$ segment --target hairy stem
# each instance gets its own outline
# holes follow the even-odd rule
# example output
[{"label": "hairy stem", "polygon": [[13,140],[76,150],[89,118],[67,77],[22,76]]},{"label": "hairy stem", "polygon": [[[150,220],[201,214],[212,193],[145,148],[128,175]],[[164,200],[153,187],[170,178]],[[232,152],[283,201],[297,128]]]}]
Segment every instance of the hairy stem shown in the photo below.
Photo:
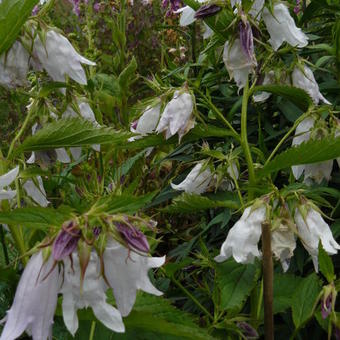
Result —
[{"label": "hairy stem", "polygon": [[242,107],[241,114],[241,143],[247,164],[248,168],[249,182],[250,189],[248,191],[248,198],[250,201],[253,197],[252,187],[255,183],[255,175],[254,166],[252,158],[248,141],[247,128],[247,115],[248,103],[249,93],[248,95],[249,86],[248,79],[243,91]]}]

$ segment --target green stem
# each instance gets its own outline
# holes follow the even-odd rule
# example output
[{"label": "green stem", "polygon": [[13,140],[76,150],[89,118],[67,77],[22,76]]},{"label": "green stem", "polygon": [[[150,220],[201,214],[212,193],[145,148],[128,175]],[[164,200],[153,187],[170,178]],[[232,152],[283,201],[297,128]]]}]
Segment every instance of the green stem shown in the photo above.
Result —
[{"label": "green stem", "polygon": [[12,153],[16,143],[20,138],[24,132],[26,128],[29,123],[32,116],[34,110],[31,107],[28,111],[27,115],[17,135],[16,135],[11,143],[8,153],[7,158],[8,160],[11,155]]},{"label": "green stem", "polygon": [[[171,275],[170,277],[168,276],[174,284],[175,284],[191,299],[212,321],[214,321],[214,318],[206,308],[190,293],[180,282]],[[164,270],[162,271],[166,274]]]},{"label": "green stem", "polygon": [[92,321],[91,326],[89,338],[89,340],[93,340],[94,339],[94,335],[95,331],[96,323],[95,321]]},{"label": "green stem", "polygon": [[297,127],[300,123],[309,113],[309,111],[307,111],[307,112],[300,116],[295,122],[293,126],[289,130],[283,137],[276,146],[266,161],[264,165],[265,166],[267,165],[274,156],[279,149],[289,136],[295,131]]},{"label": "green stem", "polygon": [[248,168],[249,180],[250,189],[248,191],[249,200],[251,200],[253,195],[251,186],[252,187],[254,185],[255,181],[255,175],[254,166],[252,158],[248,141],[247,128],[247,116],[248,100],[248,96],[249,84],[247,79],[247,81],[243,91],[242,105],[241,116],[241,145],[243,149]]},{"label": "green stem", "polygon": [[232,133],[234,138],[239,141],[240,141],[240,137],[236,130],[235,130],[231,124],[224,116],[221,112],[211,101],[204,93],[197,88],[195,88],[195,92],[196,90],[203,98],[208,105],[215,113],[218,117],[228,128]]}]

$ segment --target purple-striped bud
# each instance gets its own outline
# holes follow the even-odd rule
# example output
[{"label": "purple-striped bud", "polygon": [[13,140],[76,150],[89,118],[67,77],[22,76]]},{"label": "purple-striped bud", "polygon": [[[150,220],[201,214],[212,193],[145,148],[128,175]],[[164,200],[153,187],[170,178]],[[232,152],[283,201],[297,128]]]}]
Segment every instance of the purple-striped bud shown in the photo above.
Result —
[{"label": "purple-striped bud", "polygon": [[133,248],[142,252],[148,253],[150,249],[147,239],[143,233],[139,230],[136,228],[132,226],[128,226],[125,224],[121,223],[117,223],[115,224],[117,229],[123,237],[127,244]]},{"label": "purple-striped bud", "polygon": [[252,326],[247,323],[242,321],[243,322],[238,322],[237,324],[239,328],[242,332],[244,336],[248,339],[257,339],[259,336],[257,332]]},{"label": "purple-striped bud", "polygon": [[325,299],[321,301],[321,314],[323,319],[326,319],[332,311],[332,293],[330,293]]},{"label": "purple-striped bud", "polygon": [[197,19],[202,19],[207,18],[214,15],[220,11],[221,9],[222,8],[214,4],[207,4],[209,5],[204,5],[199,8],[196,12],[194,16]]},{"label": "purple-striped bud", "polygon": [[246,56],[249,61],[253,61],[254,59],[254,50],[253,35],[251,26],[248,21],[246,22],[241,21],[239,25],[240,35],[240,41],[243,53]]},{"label": "purple-striped bud", "polygon": [[58,261],[70,255],[76,248],[81,234],[81,230],[75,229],[75,225],[73,221],[64,223],[63,228],[58,235],[55,240],[53,244],[52,251],[52,255],[55,260]]}]

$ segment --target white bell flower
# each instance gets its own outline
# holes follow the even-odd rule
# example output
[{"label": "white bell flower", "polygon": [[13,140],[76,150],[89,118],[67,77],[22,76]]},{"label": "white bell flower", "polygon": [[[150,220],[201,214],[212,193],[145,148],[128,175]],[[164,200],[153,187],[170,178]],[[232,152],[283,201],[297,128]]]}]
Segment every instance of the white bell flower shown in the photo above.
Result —
[{"label": "white bell flower", "polygon": [[300,28],[296,27],[294,20],[291,16],[287,7],[282,3],[276,3],[273,8],[273,16],[267,7],[264,8],[262,16],[270,36],[269,42],[275,51],[286,41],[288,43],[292,46],[301,48],[306,46],[308,43],[308,37],[304,34]]},{"label": "white bell flower", "polygon": [[23,86],[28,83],[26,77],[28,72],[29,66],[29,54],[20,42],[16,41],[8,51],[7,53],[3,53],[0,57],[0,84],[8,88],[14,88],[18,86]]},{"label": "white bell flower", "polygon": [[226,260],[232,256],[237,263],[252,263],[255,257],[260,257],[260,253],[258,247],[258,243],[260,239],[262,231],[262,224],[266,218],[266,205],[262,205],[256,208],[251,207],[246,208],[242,216],[229,231],[228,235],[221,248],[220,255],[215,257],[215,261],[222,262]]},{"label": "white bell flower", "polygon": [[[95,115],[93,111],[90,106],[84,98],[79,98],[78,100],[77,98],[77,103],[79,111],[81,117],[93,123],[94,127],[98,127],[100,126],[98,122],[96,120]],[[62,116],[62,118],[78,117],[80,115],[69,105],[66,109]],[[81,147],[72,147],[71,146],[70,151],[74,159],[74,160],[78,160],[80,158],[81,154]],[[93,144],[92,147],[95,151],[99,152],[100,150],[100,144]]]},{"label": "white bell flower", "polygon": [[16,167],[0,177],[0,201],[3,200],[8,200],[13,199],[16,195],[16,190],[4,189],[11,185],[17,177],[19,173],[19,168],[18,166]]},{"label": "white bell flower", "polygon": [[42,251],[33,255],[27,264],[18,284],[13,303],[10,309],[7,313],[5,325],[0,338],[2,340],[13,340],[19,337],[26,330],[32,336],[33,340],[44,340],[52,338],[52,331],[53,319],[57,303],[57,298],[60,280],[57,265],[52,271],[53,261],[52,256],[45,264],[43,260]]},{"label": "white bell flower", "polygon": [[293,86],[302,89],[307,92],[312,99],[314,103],[314,104],[318,104],[320,100],[326,104],[331,105],[331,103],[326,99],[324,97],[319,91],[319,87],[310,68],[308,68],[305,64],[302,71],[299,67],[295,67],[292,73],[292,78]]},{"label": "white bell flower", "polygon": [[313,208],[306,205],[296,208],[294,218],[297,228],[299,236],[305,248],[311,256],[313,261],[314,266],[316,273],[318,270],[318,249],[319,241],[321,241],[322,245],[326,252],[330,255],[335,255],[340,248],[340,246],[334,239],[331,231],[328,224],[325,222],[320,213]]},{"label": "white bell flower", "polygon": [[178,132],[179,141],[188,131],[194,127],[194,121],[192,117],[194,105],[192,96],[190,93],[183,91],[175,91],[172,99],[166,106],[162,114],[156,130],[157,134],[165,131],[165,136],[167,140]]},{"label": "white bell flower", "polygon": [[[304,172],[304,182],[308,184],[312,178],[316,183],[321,183],[323,179],[330,180],[333,164],[333,160],[328,161],[310,164],[305,164],[292,166],[292,171],[295,179],[299,179]],[[314,126],[315,122],[314,118],[310,117],[306,117],[302,122],[300,122],[296,129],[295,136],[293,139],[292,146],[300,145],[302,143],[308,141],[311,137],[311,132]]]},{"label": "white bell flower", "polygon": [[46,34],[46,42],[44,43],[41,41],[39,36],[36,37],[33,48],[33,57],[37,58],[38,62],[47,72],[54,81],[65,82],[65,76],[67,75],[75,81],[82,85],[87,85],[87,80],[86,75],[82,65],[83,64],[94,66],[95,63],[81,56],[74,48],[67,38],[53,30],[49,30]]},{"label": "white bell flower", "polygon": [[156,128],[159,121],[161,107],[161,103],[159,103],[154,106],[148,106],[138,120],[136,127],[131,129],[132,132],[145,136],[155,131]]},{"label": "white bell flower", "polygon": [[281,224],[278,228],[272,231],[271,245],[273,254],[281,263],[284,273],[288,270],[291,258],[296,247],[296,241],[294,233],[287,225]]},{"label": "white bell flower", "polygon": [[112,239],[109,239],[103,255],[105,272],[106,277],[113,290],[118,309],[124,317],[129,314],[135,302],[137,290],[141,290],[145,292],[159,296],[164,294],[153,286],[148,276],[148,271],[152,268],[157,268],[163,265],[165,261],[165,257],[150,257],[138,254],[134,251],[128,249]]},{"label": "white bell flower", "polygon": [[231,46],[229,41],[226,42],[224,46],[223,60],[228,71],[230,78],[234,78],[239,90],[243,88],[247,81],[248,77],[254,70],[257,64],[255,57],[251,60],[249,60],[243,51],[241,44],[240,39],[236,39]]},{"label": "white bell flower", "polygon": [[176,185],[176,184],[171,183],[171,187],[175,190],[182,190],[187,193],[196,194],[201,194],[205,192],[209,186],[212,179],[212,174],[208,166],[203,172],[202,170],[203,162],[199,162],[201,163],[196,164],[194,168],[190,172],[184,180],[180,183]]},{"label": "white bell flower", "polygon": [[38,187],[33,180],[29,179],[23,184],[23,188],[26,192],[29,197],[35,202],[42,207],[47,207],[50,202],[48,201],[46,197],[46,193],[44,188],[43,183],[41,176],[36,176],[36,180],[38,184]]},{"label": "white bell flower", "polygon": [[[61,291],[63,295],[62,307],[64,323],[69,331],[74,336],[78,328],[79,324],[76,310],[84,308],[91,307],[97,319],[103,323],[108,328],[116,332],[124,332],[125,329],[120,312],[115,308],[106,302],[106,293],[107,287],[103,279],[100,275],[100,266],[98,256],[95,252],[92,252],[90,258],[84,277],[83,285],[81,288],[81,270],[79,262],[79,256],[75,253],[71,254],[73,262],[67,257],[64,261],[64,279]],[[122,273],[116,272],[119,277]]]}]

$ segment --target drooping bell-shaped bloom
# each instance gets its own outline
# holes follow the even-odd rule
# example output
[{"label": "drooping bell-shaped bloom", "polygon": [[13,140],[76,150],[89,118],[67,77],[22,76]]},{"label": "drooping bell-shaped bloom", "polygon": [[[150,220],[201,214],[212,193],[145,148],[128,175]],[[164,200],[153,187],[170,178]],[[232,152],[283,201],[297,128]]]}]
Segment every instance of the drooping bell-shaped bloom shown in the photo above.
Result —
[{"label": "drooping bell-shaped bloom", "polygon": [[229,231],[228,235],[221,248],[220,255],[215,257],[215,261],[222,262],[231,257],[233,257],[237,263],[252,263],[255,257],[260,257],[260,253],[258,247],[258,243],[260,239],[262,231],[262,224],[266,218],[266,205],[261,205],[258,207],[250,207],[246,208],[242,216]]},{"label": "drooping bell-shaped bloom", "polygon": [[162,114],[156,130],[157,133],[165,132],[165,137],[167,139],[178,133],[179,141],[188,131],[194,127],[193,110],[194,105],[192,95],[185,91],[175,91],[172,99],[166,106]]},{"label": "drooping bell-shaped bloom", "polygon": [[190,172],[184,180],[180,183],[176,185],[176,184],[171,183],[171,187],[175,190],[182,190],[188,193],[197,194],[201,194],[207,190],[212,179],[212,173],[208,167],[202,171],[203,163],[201,162],[197,164]]},{"label": "drooping bell-shaped bloom", "polygon": [[[184,6],[177,10],[175,13],[181,13],[180,19],[179,22],[180,26],[187,26],[193,23],[196,19],[195,17],[196,11],[189,6]],[[213,31],[205,22],[204,25],[205,30],[203,35],[203,39],[208,39],[213,33]],[[203,4],[208,1],[206,0],[199,0],[196,2]]]},{"label": "drooping bell-shaped bloom", "polygon": [[144,136],[151,133],[155,131],[156,128],[159,121],[161,107],[161,103],[159,103],[154,106],[148,106],[143,113],[136,123],[135,126],[131,126],[131,132],[133,132],[142,136]]},{"label": "drooping bell-shaped bloom", "polygon": [[0,177],[0,200],[11,199],[15,197],[16,195],[16,190],[6,189],[8,187],[12,184],[17,177],[19,173],[19,168],[18,166],[16,167]]},{"label": "drooping bell-shaped bloom", "polygon": [[331,104],[327,99],[326,100],[319,90],[319,87],[310,68],[309,68],[305,65],[303,65],[303,71],[300,67],[296,66],[293,71],[292,74],[292,82],[295,87],[302,89],[307,92],[312,99],[314,103],[314,104],[318,104],[320,100],[326,104],[332,105]]},{"label": "drooping bell-shaped bloom", "polygon": [[165,261],[165,257],[153,257],[143,256],[122,246],[122,245],[112,239],[109,239],[103,255],[104,260],[105,274],[109,284],[112,287],[117,306],[122,315],[125,316],[129,314],[135,302],[137,290],[141,290],[145,292],[159,296],[163,293],[155,288],[152,284],[148,276],[148,271],[152,268],[157,268],[163,265]]},{"label": "drooping bell-shaped bloom", "polygon": [[272,236],[271,243],[272,251],[274,255],[281,263],[284,273],[289,269],[290,260],[293,255],[294,251],[296,247],[296,242],[294,232],[285,224],[281,223],[279,227],[272,231]]},{"label": "drooping bell-shaped bloom", "polygon": [[[123,332],[125,330],[121,315],[118,310],[106,302],[106,291],[107,287],[103,279],[100,275],[100,268],[98,256],[95,252],[91,252],[90,259],[86,269],[82,287],[81,286],[81,270],[78,255],[74,253],[72,255],[72,262],[68,257],[64,259],[64,279],[61,291],[63,295],[62,307],[65,326],[73,336],[77,330],[79,325],[77,314],[77,310],[84,308],[91,307],[97,319],[110,329],[116,332]],[[116,272],[113,274],[120,276],[122,273]]]},{"label": "drooping bell-shaped bloom", "polygon": [[326,252],[330,255],[335,255],[340,248],[340,246],[334,239],[331,231],[328,224],[324,220],[319,212],[312,207],[307,205],[303,205],[298,208],[296,208],[294,217],[295,223],[297,227],[299,237],[301,240],[305,248],[311,256],[314,264],[315,271],[318,271],[318,251],[319,241],[321,241],[322,245]]},{"label": "drooping bell-shaped bloom", "polygon": [[301,48],[306,46],[308,43],[308,37],[303,33],[301,29],[296,26],[294,20],[291,16],[287,7],[282,3],[278,3],[273,6],[273,15],[266,6],[263,11],[263,19],[270,36],[269,42],[275,51],[281,46],[283,42],[286,42],[292,46]]},{"label": "drooping bell-shaped bloom", "polygon": [[131,225],[127,225],[123,223],[115,223],[116,227],[119,232],[129,247],[131,247],[136,250],[142,252],[147,253],[150,251],[150,247],[147,240],[146,236],[139,230],[133,226]]},{"label": "drooping bell-shaped bloom", "polygon": [[46,40],[43,44],[39,36],[36,37],[33,48],[33,58],[36,58],[38,63],[43,67],[54,81],[65,82],[65,77],[68,76],[81,85],[87,85],[87,80],[86,75],[82,65],[83,64],[94,66],[95,63],[81,56],[74,48],[67,38],[53,30],[49,30],[46,34]]},{"label": "drooping bell-shaped bloom", "polygon": [[57,303],[57,298],[59,286],[59,273],[57,265],[52,270],[53,260],[50,256],[48,261],[44,264],[42,251],[33,255],[27,264],[19,282],[14,299],[13,303],[7,314],[6,323],[0,338],[2,340],[13,340],[19,337],[26,329],[32,336],[33,340],[44,340],[52,338],[52,329],[53,319]]},{"label": "drooping bell-shaped bloom", "polygon": [[[317,182],[317,183],[321,183],[323,179],[330,180],[333,164],[333,160],[326,161],[317,163],[307,164],[292,166],[292,171],[295,178],[299,179],[304,172],[304,182],[309,183],[311,179]],[[295,136],[293,139],[292,146],[300,145],[302,143],[308,141],[311,137],[311,133],[315,123],[314,117],[307,117],[298,125],[296,129]]]},{"label": "drooping bell-shaped bloom", "polygon": [[47,200],[46,196],[47,196],[44,188],[43,183],[41,176],[36,176],[35,181],[37,182],[38,186],[36,184],[33,180],[29,179],[24,182],[23,187],[27,194],[34,202],[43,207],[47,207],[50,202]]},{"label": "drooping bell-shaped bloom", "polygon": [[240,39],[236,39],[231,46],[229,41],[226,42],[224,46],[223,60],[228,71],[230,78],[234,78],[236,84],[240,90],[244,87],[247,81],[249,74],[253,72],[255,67],[257,64],[255,57],[249,60],[247,56],[244,52],[241,43]]},{"label": "drooping bell-shaped bloom", "polygon": [[[89,121],[96,127],[100,126],[98,122],[96,120],[95,115],[93,111],[87,101],[83,98],[78,98],[77,101],[78,108],[77,112],[69,105],[66,109],[61,118],[78,117],[80,113],[80,116],[85,119]],[[70,151],[74,159],[77,160],[80,158],[81,154],[81,147],[72,147],[71,146]],[[93,144],[92,147],[95,151],[99,152],[100,150],[100,144]]]},{"label": "drooping bell-shaped bloom", "polygon": [[4,53],[0,56],[0,84],[8,88],[14,88],[18,86],[23,86],[28,83],[26,77],[28,72],[29,66],[29,54],[20,42],[16,40],[8,52]]}]

